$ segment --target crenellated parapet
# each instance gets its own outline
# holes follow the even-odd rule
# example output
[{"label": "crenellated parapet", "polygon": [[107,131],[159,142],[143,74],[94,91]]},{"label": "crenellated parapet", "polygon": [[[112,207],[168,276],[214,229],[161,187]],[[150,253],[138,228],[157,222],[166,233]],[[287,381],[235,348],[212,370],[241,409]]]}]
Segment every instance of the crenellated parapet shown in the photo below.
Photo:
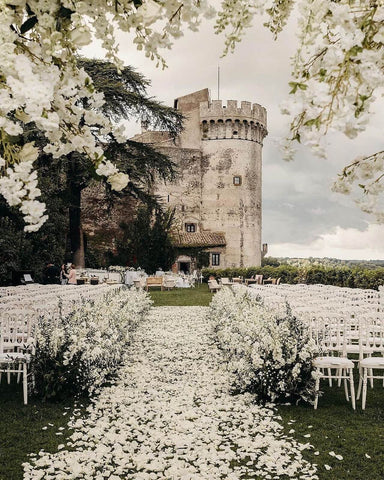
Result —
[{"label": "crenellated parapet", "polygon": [[237,101],[229,100],[224,107],[221,100],[213,100],[213,101],[200,103],[200,110],[201,134],[203,140],[232,139],[239,139],[253,141],[262,144],[263,139],[267,134],[267,118],[266,109],[260,105],[245,101],[241,102],[240,108]]}]

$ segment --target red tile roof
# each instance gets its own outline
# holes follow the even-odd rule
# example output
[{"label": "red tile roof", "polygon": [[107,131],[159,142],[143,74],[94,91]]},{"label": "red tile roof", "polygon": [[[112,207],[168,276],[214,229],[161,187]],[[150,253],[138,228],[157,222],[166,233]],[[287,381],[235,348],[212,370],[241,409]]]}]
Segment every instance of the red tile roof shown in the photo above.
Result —
[{"label": "red tile roof", "polygon": [[172,235],[172,242],[175,247],[210,247],[225,246],[226,242],[225,235],[219,232],[196,232],[192,233],[188,232],[174,232]]}]

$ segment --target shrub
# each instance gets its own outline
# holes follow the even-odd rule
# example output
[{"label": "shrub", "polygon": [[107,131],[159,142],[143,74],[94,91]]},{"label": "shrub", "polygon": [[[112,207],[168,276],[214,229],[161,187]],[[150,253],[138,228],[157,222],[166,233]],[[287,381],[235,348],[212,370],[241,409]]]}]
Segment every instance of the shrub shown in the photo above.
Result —
[{"label": "shrub", "polygon": [[252,297],[245,287],[239,286],[235,288],[225,288],[218,292],[214,297],[210,307],[210,315],[214,322],[215,338],[228,363],[228,367],[233,375],[233,387],[235,392],[249,392],[255,394],[259,402],[264,403],[268,401],[297,401],[301,399],[311,402],[315,394],[315,382],[313,377],[312,359],[319,353],[315,343],[309,336],[307,329],[301,321],[292,315],[289,305],[282,311],[265,307],[259,298]]},{"label": "shrub", "polygon": [[32,371],[35,377],[35,393],[41,396],[45,399],[57,397],[63,394],[91,394],[110,379],[124,359],[134,329],[143,316],[149,309],[152,302],[144,292],[138,292],[126,289],[109,293],[96,302],[89,300],[84,300],[79,304],[74,306],[71,312],[67,315],[59,314],[56,319],[51,316],[41,316],[37,323],[35,336],[36,340],[36,353],[32,361]]},{"label": "shrub", "polygon": [[211,268],[203,269],[202,273],[205,282],[212,274],[215,278],[228,277],[236,277],[241,276],[245,278],[249,278],[257,274],[261,274],[266,278],[281,278],[281,283],[298,284],[296,283],[318,284],[318,283],[344,287],[351,287],[377,290],[380,285],[384,285],[384,268],[380,267],[372,269],[357,267],[350,267],[342,266],[338,267],[312,266],[301,266],[299,267],[286,264],[282,264],[278,266],[268,265],[261,267],[215,269]]}]

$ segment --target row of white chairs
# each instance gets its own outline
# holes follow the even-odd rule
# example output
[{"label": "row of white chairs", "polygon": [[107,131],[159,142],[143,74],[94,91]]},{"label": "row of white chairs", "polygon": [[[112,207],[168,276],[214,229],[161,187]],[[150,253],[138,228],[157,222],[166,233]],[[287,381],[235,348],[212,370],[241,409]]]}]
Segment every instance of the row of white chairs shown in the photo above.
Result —
[{"label": "row of white chairs", "polygon": [[[376,377],[384,381],[384,319],[383,315],[363,316],[357,319],[346,315],[341,315],[337,317],[321,317],[314,318],[309,322],[310,333],[325,354],[315,359],[313,364],[318,371],[316,382],[316,389],[318,393],[320,379],[328,379],[331,387],[333,378],[339,384],[344,380],[346,399],[351,399],[353,409],[356,408],[354,383],[353,378],[353,371],[356,362],[359,370],[359,385],[357,395],[358,400],[362,393],[362,409],[366,408],[367,388],[368,380],[373,388],[373,381]],[[317,392],[314,406],[317,408],[318,398]]]},{"label": "row of white chairs", "polygon": [[293,314],[302,320],[309,330],[310,334],[325,353],[320,357],[316,358],[313,363],[316,370],[316,396],[314,405],[317,409],[320,379],[327,379],[331,387],[335,379],[338,386],[343,380],[346,398],[351,401],[352,407],[356,409],[356,398],[353,377],[354,368],[356,363],[359,370],[359,383],[357,395],[357,399],[362,398],[362,409],[366,408],[367,388],[368,382],[373,389],[373,380],[379,378],[384,382],[384,338],[383,289],[375,290],[351,289],[320,285],[294,285],[266,286],[256,285],[248,288],[250,293],[261,297],[264,303],[283,312],[286,307],[286,301],[290,304]]},{"label": "row of white chairs", "polygon": [[54,322],[59,319],[59,315],[68,313],[74,305],[83,299],[91,299],[97,301],[101,301],[106,293],[122,287],[118,285],[76,286],[66,286],[44,285],[43,289],[39,286],[20,288],[16,291],[11,288],[12,294],[0,297],[0,382],[2,374],[6,374],[8,383],[10,383],[12,375],[16,375],[17,383],[22,379],[24,404],[28,403],[28,389],[29,365],[35,350],[34,327],[39,316],[48,316]]}]

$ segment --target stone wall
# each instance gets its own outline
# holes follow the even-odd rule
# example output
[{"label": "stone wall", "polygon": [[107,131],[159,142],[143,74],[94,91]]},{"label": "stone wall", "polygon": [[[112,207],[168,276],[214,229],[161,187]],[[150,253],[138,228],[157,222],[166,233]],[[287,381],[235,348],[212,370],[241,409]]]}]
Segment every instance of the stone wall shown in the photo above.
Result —
[{"label": "stone wall", "polygon": [[[225,232],[227,245],[223,268],[227,267],[258,266],[261,261],[261,146],[256,143],[237,140],[230,140],[216,141],[212,140],[203,143],[203,150],[206,161],[202,178],[202,223],[205,229]],[[234,176],[240,179],[240,185],[234,185]]]},{"label": "stone wall", "polygon": [[267,133],[267,112],[261,105],[243,101],[240,106],[237,101],[229,100],[225,106],[220,100],[210,101],[208,89],[204,89],[175,100],[175,106],[186,118],[183,131],[174,143],[164,132],[152,132],[145,130],[140,134],[135,136],[133,140],[150,144],[171,158],[177,166],[177,177],[173,182],[165,183],[159,180],[156,185],[155,193],[160,197],[165,207],[172,207],[176,208],[177,228],[181,231],[185,230],[185,224],[192,223],[197,226],[197,232],[219,232],[225,235],[226,247],[206,249],[212,252],[221,254],[220,268],[241,266],[258,266],[261,262],[262,198],[262,152],[263,140]]}]

